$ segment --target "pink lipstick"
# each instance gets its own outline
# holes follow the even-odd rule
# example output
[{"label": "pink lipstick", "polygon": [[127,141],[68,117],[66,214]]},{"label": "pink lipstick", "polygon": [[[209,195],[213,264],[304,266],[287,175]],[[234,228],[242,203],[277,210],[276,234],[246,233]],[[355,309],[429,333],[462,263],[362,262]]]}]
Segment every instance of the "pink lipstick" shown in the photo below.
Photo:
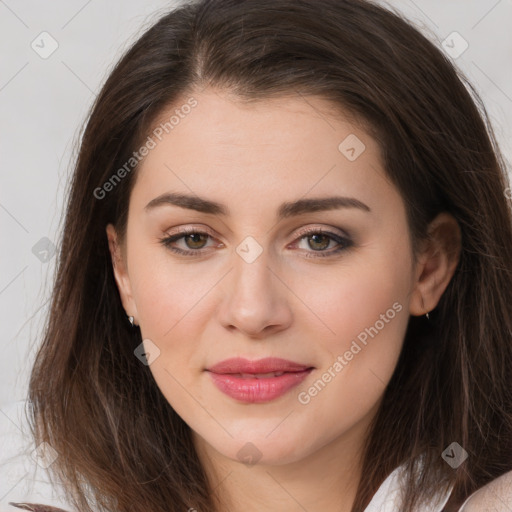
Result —
[{"label": "pink lipstick", "polygon": [[302,382],[312,371],[313,367],[278,358],[266,358],[254,361],[242,358],[231,358],[216,364],[207,369],[214,383],[220,391],[236,400],[248,403],[261,403],[270,401],[283,395],[288,391]]}]

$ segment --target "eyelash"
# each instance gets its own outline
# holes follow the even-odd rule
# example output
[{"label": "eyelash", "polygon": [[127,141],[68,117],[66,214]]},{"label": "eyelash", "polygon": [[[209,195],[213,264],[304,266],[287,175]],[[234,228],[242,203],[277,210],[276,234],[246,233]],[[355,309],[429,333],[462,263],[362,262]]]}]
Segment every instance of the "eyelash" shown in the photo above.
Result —
[{"label": "eyelash", "polygon": [[[305,256],[309,258],[331,257],[351,247],[353,243],[351,239],[317,228],[304,230],[299,233],[298,241],[318,234],[327,236],[339,244],[341,245],[334,250],[326,251],[327,250],[307,251],[308,253],[313,252],[315,256]],[[184,229],[177,234],[167,237],[161,238],[160,243],[165,247],[171,251],[182,256],[197,257],[202,255],[205,251],[204,249],[192,250],[182,250],[171,246],[171,244],[189,235],[195,234],[208,236],[214,238],[209,233],[193,229]]]}]

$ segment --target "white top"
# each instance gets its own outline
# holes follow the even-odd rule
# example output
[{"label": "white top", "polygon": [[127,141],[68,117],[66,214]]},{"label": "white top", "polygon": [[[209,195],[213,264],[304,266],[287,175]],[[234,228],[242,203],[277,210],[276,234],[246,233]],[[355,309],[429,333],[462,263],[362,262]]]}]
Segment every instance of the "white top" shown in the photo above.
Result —
[{"label": "white top", "polygon": [[[381,485],[364,511],[365,512],[396,512],[400,504],[400,495],[401,487],[400,478],[403,473],[405,466],[403,465],[394,470],[385,480]],[[417,509],[417,512],[441,512],[448,501],[453,488],[453,484],[446,492],[441,492],[430,498],[428,503],[421,504],[421,507]]]}]

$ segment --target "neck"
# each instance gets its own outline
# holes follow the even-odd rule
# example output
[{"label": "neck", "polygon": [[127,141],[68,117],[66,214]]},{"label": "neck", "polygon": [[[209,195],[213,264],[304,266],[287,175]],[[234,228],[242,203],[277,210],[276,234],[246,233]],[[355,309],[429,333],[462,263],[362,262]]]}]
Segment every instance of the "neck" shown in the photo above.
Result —
[{"label": "neck", "polygon": [[285,464],[245,464],[222,455],[193,432],[193,437],[198,455],[207,474],[217,505],[217,512],[259,512],[263,510],[270,512],[303,512],[307,510],[321,510],[325,512],[351,512],[361,477],[361,462],[360,458],[364,445],[364,433],[367,425],[366,421],[354,426],[351,430],[332,440],[318,440],[322,445],[301,459]]}]

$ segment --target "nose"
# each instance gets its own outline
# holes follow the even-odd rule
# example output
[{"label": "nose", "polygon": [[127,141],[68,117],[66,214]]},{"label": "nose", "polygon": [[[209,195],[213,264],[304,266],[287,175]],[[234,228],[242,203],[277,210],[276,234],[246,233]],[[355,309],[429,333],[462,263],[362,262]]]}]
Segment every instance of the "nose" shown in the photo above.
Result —
[{"label": "nose", "polygon": [[264,250],[255,261],[247,262],[234,252],[233,259],[233,268],[226,277],[222,291],[225,295],[218,312],[220,322],[228,330],[241,332],[246,336],[259,339],[288,328],[292,321],[292,313],[289,302],[291,292],[278,272],[269,265],[268,251]]}]

